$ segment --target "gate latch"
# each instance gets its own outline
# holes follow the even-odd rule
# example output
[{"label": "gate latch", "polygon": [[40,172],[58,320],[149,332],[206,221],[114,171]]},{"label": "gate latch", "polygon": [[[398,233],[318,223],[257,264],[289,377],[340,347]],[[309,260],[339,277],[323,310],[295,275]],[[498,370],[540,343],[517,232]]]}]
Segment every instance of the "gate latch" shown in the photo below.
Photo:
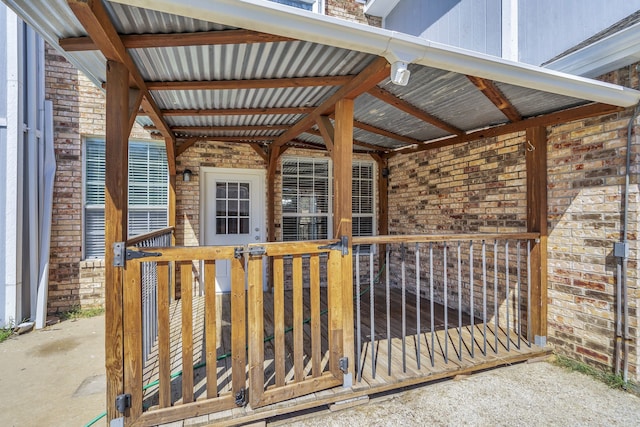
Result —
[{"label": "gate latch", "polygon": [[117,396],[116,395],[115,405],[116,403],[116,408],[119,412],[124,414],[126,410],[127,409],[131,407],[131,394],[121,394]]},{"label": "gate latch", "polygon": [[234,257],[239,260],[244,254],[248,254],[250,257],[259,256],[264,256],[267,252],[265,247],[261,246],[250,246],[246,248],[244,247],[238,247],[234,248]]},{"label": "gate latch", "polygon": [[238,407],[242,407],[246,406],[247,402],[247,397],[245,388],[241,388],[235,395],[235,403]]},{"label": "gate latch", "polygon": [[346,374],[348,371],[348,357],[343,357],[339,359],[339,368],[342,372]]},{"label": "gate latch", "polygon": [[319,245],[318,249],[341,250],[342,256],[345,256],[349,254],[349,240],[348,236],[342,236],[340,240],[340,241],[328,245],[320,246]]}]

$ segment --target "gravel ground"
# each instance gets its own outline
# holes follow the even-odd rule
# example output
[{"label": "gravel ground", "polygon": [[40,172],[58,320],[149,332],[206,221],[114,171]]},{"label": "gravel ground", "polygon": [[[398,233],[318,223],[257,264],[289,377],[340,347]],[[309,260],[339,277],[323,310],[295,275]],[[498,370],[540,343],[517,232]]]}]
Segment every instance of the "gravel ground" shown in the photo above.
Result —
[{"label": "gravel ground", "polygon": [[583,374],[571,372],[547,362],[529,364],[525,363],[472,375],[463,379],[446,381],[372,399],[366,404],[333,413],[327,410],[297,419],[280,420],[277,424],[296,426],[456,426],[460,425],[473,426],[640,426],[640,398],[624,391],[610,389],[605,385]]},{"label": "gravel ground", "polygon": [[[475,374],[458,380],[449,380],[379,397],[374,397],[366,404],[333,413],[325,409],[301,416],[269,420],[268,425],[318,426],[483,426],[640,426],[640,398],[629,393],[613,390],[585,375],[569,371],[546,362],[525,363]],[[0,345],[0,365],[3,369],[0,379],[0,426],[82,426],[104,410],[104,316],[64,322],[45,329],[10,339]],[[106,425],[103,419],[96,426]]]}]

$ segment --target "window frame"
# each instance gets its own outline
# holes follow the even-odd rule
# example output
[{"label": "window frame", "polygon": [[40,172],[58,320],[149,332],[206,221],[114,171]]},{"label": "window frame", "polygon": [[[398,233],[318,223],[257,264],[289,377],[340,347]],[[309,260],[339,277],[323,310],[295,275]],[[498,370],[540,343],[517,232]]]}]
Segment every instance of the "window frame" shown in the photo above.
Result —
[{"label": "window frame", "polygon": [[[89,135],[82,138],[82,195],[81,224],[82,233],[81,256],[82,260],[103,260],[105,256],[92,256],[87,254],[87,238],[88,234],[87,219],[87,211],[102,212],[104,217],[105,208],[105,204],[87,204],[87,174],[88,144],[93,141],[102,143],[106,150],[106,138],[103,136]],[[128,238],[135,237],[131,233],[131,222],[129,218],[131,212],[160,212],[164,211],[166,214],[166,219],[165,223],[168,224],[169,214],[169,174],[167,168],[167,178],[165,183],[166,197],[166,204],[164,208],[159,205],[128,205],[127,212],[127,234]],[[134,139],[130,139],[128,143],[128,148],[133,143],[141,143],[147,145],[153,144],[154,145],[163,146],[163,144],[154,140]],[[128,167],[127,173],[128,191],[127,197],[129,200],[130,185],[129,174],[131,172]],[[102,237],[103,243],[105,238],[104,232],[105,226],[102,229]],[[106,158],[105,160],[105,183],[106,181]]]},{"label": "window frame", "polygon": [[[323,215],[311,215],[303,213],[285,213],[282,201],[284,196],[284,168],[283,166],[286,161],[318,161],[327,163],[328,167],[328,198],[327,229],[327,239],[333,239],[334,190],[333,177],[333,161],[329,158],[325,158],[298,156],[283,156],[281,159],[281,184],[280,188],[281,192],[280,202],[281,212],[281,241],[300,241],[298,240],[285,240],[284,217],[325,216]],[[371,187],[372,211],[370,214],[356,213],[352,213],[353,218],[372,217],[372,236],[378,235],[378,223],[377,212],[378,207],[377,192],[377,163],[372,160],[363,160],[357,159],[352,161],[352,172],[355,165],[367,165],[371,167]],[[352,195],[352,207],[353,205],[353,193]]]}]

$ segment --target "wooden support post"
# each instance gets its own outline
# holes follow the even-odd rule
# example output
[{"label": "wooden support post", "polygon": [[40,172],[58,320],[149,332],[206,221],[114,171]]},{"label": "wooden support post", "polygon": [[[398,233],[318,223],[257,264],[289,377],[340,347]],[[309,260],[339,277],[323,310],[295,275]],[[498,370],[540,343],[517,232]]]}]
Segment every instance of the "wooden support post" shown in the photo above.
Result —
[{"label": "wooden support post", "polygon": [[527,182],[527,232],[540,232],[540,239],[533,244],[531,252],[531,319],[532,323],[531,328],[533,339],[537,345],[545,345],[547,333],[547,238],[548,234],[547,225],[547,135],[545,127],[528,128],[526,132],[527,145],[526,158]]},{"label": "wooden support post", "polygon": [[354,346],[353,281],[352,236],[352,173],[353,139],[353,117],[354,101],[350,99],[342,99],[335,104],[335,120],[333,158],[334,165],[333,172],[335,206],[334,207],[334,237],[339,238],[346,235],[349,239],[349,254],[342,257],[342,285],[343,331],[343,355],[349,359],[349,372],[353,377],[355,363]]},{"label": "wooden support post", "polygon": [[[168,204],[168,225],[175,228],[171,237],[171,246],[176,246],[176,239],[175,235],[176,231],[176,216],[177,208],[176,201],[177,203],[176,194],[176,174],[169,175]],[[170,301],[175,301],[176,269],[175,262],[172,265],[170,269],[171,275],[169,282],[169,287],[170,291],[169,293]]]},{"label": "wooden support post", "polygon": [[127,240],[128,141],[129,133],[129,73],[124,64],[108,60],[107,65],[106,117],[105,188],[105,358],[107,389],[107,420],[121,417],[115,406],[116,396],[124,392],[123,296],[124,270],[113,266],[114,255],[112,246],[116,242],[123,242]]},{"label": "wooden support post", "polygon": [[[276,148],[268,153],[267,172],[267,242],[276,242],[275,229],[275,179],[280,149]],[[274,285],[274,269],[273,258],[269,256],[268,267],[268,285],[269,289],[273,289]]]}]

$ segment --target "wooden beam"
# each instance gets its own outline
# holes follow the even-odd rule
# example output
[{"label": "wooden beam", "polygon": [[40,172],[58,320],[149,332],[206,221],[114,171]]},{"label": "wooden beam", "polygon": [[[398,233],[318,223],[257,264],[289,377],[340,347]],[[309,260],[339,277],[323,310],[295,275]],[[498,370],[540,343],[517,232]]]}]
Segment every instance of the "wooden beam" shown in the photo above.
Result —
[{"label": "wooden beam", "polygon": [[[171,126],[170,129],[174,132],[205,132],[228,131],[232,132],[235,131],[262,131],[281,130],[285,130],[289,128],[289,125],[258,125],[256,126],[248,125],[242,126]],[[157,130],[157,126],[144,126],[145,130],[153,131]],[[273,139],[276,139],[274,135]]]},{"label": "wooden beam", "polygon": [[354,120],[354,127],[376,134],[387,137],[392,139],[410,144],[418,144],[422,143],[422,141],[409,137],[405,136],[392,132],[386,130],[381,128],[358,121]]},{"label": "wooden beam", "polygon": [[325,143],[327,150],[332,153],[334,145],[334,128],[328,116],[322,116],[316,117],[316,123],[319,129],[319,131]]},{"label": "wooden beam", "polygon": [[301,119],[282,135],[272,143],[277,147],[281,146],[312,127],[315,123],[316,117],[324,114],[333,109],[335,104],[340,100],[345,98],[352,99],[367,91],[388,76],[389,70],[389,65],[385,58],[379,57],[367,66],[361,73],[354,77],[347,83],[327,99],[310,114]]},{"label": "wooden beam", "polygon": [[340,86],[352,80],[354,76],[347,75],[345,76],[331,76],[309,77],[262,79],[232,80],[204,81],[148,81],[144,83],[149,90],[215,90],[238,89],[263,89],[293,87],[335,86]]},{"label": "wooden beam", "polygon": [[467,78],[507,117],[510,121],[515,122],[522,120],[522,116],[501,91],[494,83],[493,81],[473,76],[467,75]]},{"label": "wooden beam", "polygon": [[269,160],[267,152],[265,150],[262,145],[255,143],[250,143],[249,145],[253,148],[256,153],[257,153],[267,164]]},{"label": "wooden beam", "polygon": [[[354,350],[353,333],[354,329],[353,308],[353,277],[352,244],[352,182],[353,146],[352,142],[353,132],[353,117],[354,101],[350,99],[342,99],[335,103],[335,127],[333,165],[334,197],[334,237],[339,238],[346,235],[349,240],[349,254],[342,257],[341,267],[342,271],[341,279],[342,283],[342,296],[341,303],[343,315],[343,355],[354,361]],[[354,363],[349,363],[348,373],[354,375]]]},{"label": "wooden beam", "polygon": [[[143,34],[119,35],[126,49],[158,48],[165,47],[195,46],[260,43],[291,41],[291,38],[242,29],[234,30],[212,31],[192,32],[193,33]],[[59,44],[65,51],[70,52],[98,50],[99,48],[90,37],[72,37],[59,39]]]},{"label": "wooden beam", "polygon": [[139,110],[145,94],[138,89],[129,89],[129,134],[135,124],[135,121],[137,117],[137,113]]},{"label": "wooden beam", "polygon": [[[387,148],[380,146],[372,144],[367,143],[359,140],[353,139],[353,145],[358,146],[360,146],[367,149],[375,151],[379,153],[386,152]],[[321,132],[313,129],[309,129],[305,131],[302,133],[307,133],[312,135],[321,136],[322,136]]]},{"label": "wooden beam", "polygon": [[101,1],[97,0],[67,0],[70,7],[93,41],[108,60],[116,61],[125,65],[129,72],[129,87],[137,86],[143,96],[142,107],[165,137],[171,140],[171,144],[167,144],[167,155],[169,162],[169,173],[175,173],[175,159],[173,148],[175,137],[162,117],[159,109],[144,84],[144,80],[132,59],[126,50]]},{"label": "wooden beam", "polygon": [[186,140],[176,147],[176,157],[180,156],[183,153],[189,148],[198,142],[202,140],[202,138],[198,137],[194,137]]},{"label": "wooden beam", "polygon": [[122,268],[113,267],[113,243],[127,241],[128,162],[129,86],[129,72],[123,64],[109,60],[106,69],[108,88],[106,96],[105,209],[105,359],[107,390],[106,395],[107,421],[120,416],[115,406],[116,396],[124,392],[124,363],[123,284],[124,277]]},{"label": "wooden beam", "polygon": [[369,94],[398,109],[434,126],[444,130],[455,135],[463,135],[464,131],[438,118],[419,109],[406,101],[401,99],[384,89],[376,86],[372,88],[368,91]]},{"label": "wooden beam", "polygon": [[[177,205],[176,180],[176,175],[169,175],[168,208],[168,225],[174,228],[171,238],[171,246],[176,246],[176,233]],[[170,301],[176,300],[175,299],[176,271],[175,264],[171,263],[175,266],[171,270],[171,276],[169,279],[169,295]]]},{"label": "wooden beam", "polygon": [[162,116],[235,116],[258,115],[273,115],[308,114],[314,111],[314,107],[280,107],[276,108],[268,108],[220,109],[171,109],[161,110]]},{"label": "wooden beam", "polygon": [[531,319],[532,323],[531,332],[534,337],[528,337],[530,341],[540,344],[546,341],[547,331],[547,239],[548,235],[547,216],[547,135],[545,127],[537,126],[526,130],[527,149],[526,153],[527,213],[527,232],[540,232],[540,239],[533,242],[531,250]]},{"label": "wooden beam", "polygon": [[398,154],[408,154],[433,149],[445,147],[475,140],[493,137],[524,131],[529,127],[548,126],[596,116],[605,115],[624,110],[624,108],[605,104],[595,103],[530,118],[520,121],[497,126],[468,133],[462,136],[450,137],[430,142],[427,141],[416,147],[407,147],[394,152]]}]

